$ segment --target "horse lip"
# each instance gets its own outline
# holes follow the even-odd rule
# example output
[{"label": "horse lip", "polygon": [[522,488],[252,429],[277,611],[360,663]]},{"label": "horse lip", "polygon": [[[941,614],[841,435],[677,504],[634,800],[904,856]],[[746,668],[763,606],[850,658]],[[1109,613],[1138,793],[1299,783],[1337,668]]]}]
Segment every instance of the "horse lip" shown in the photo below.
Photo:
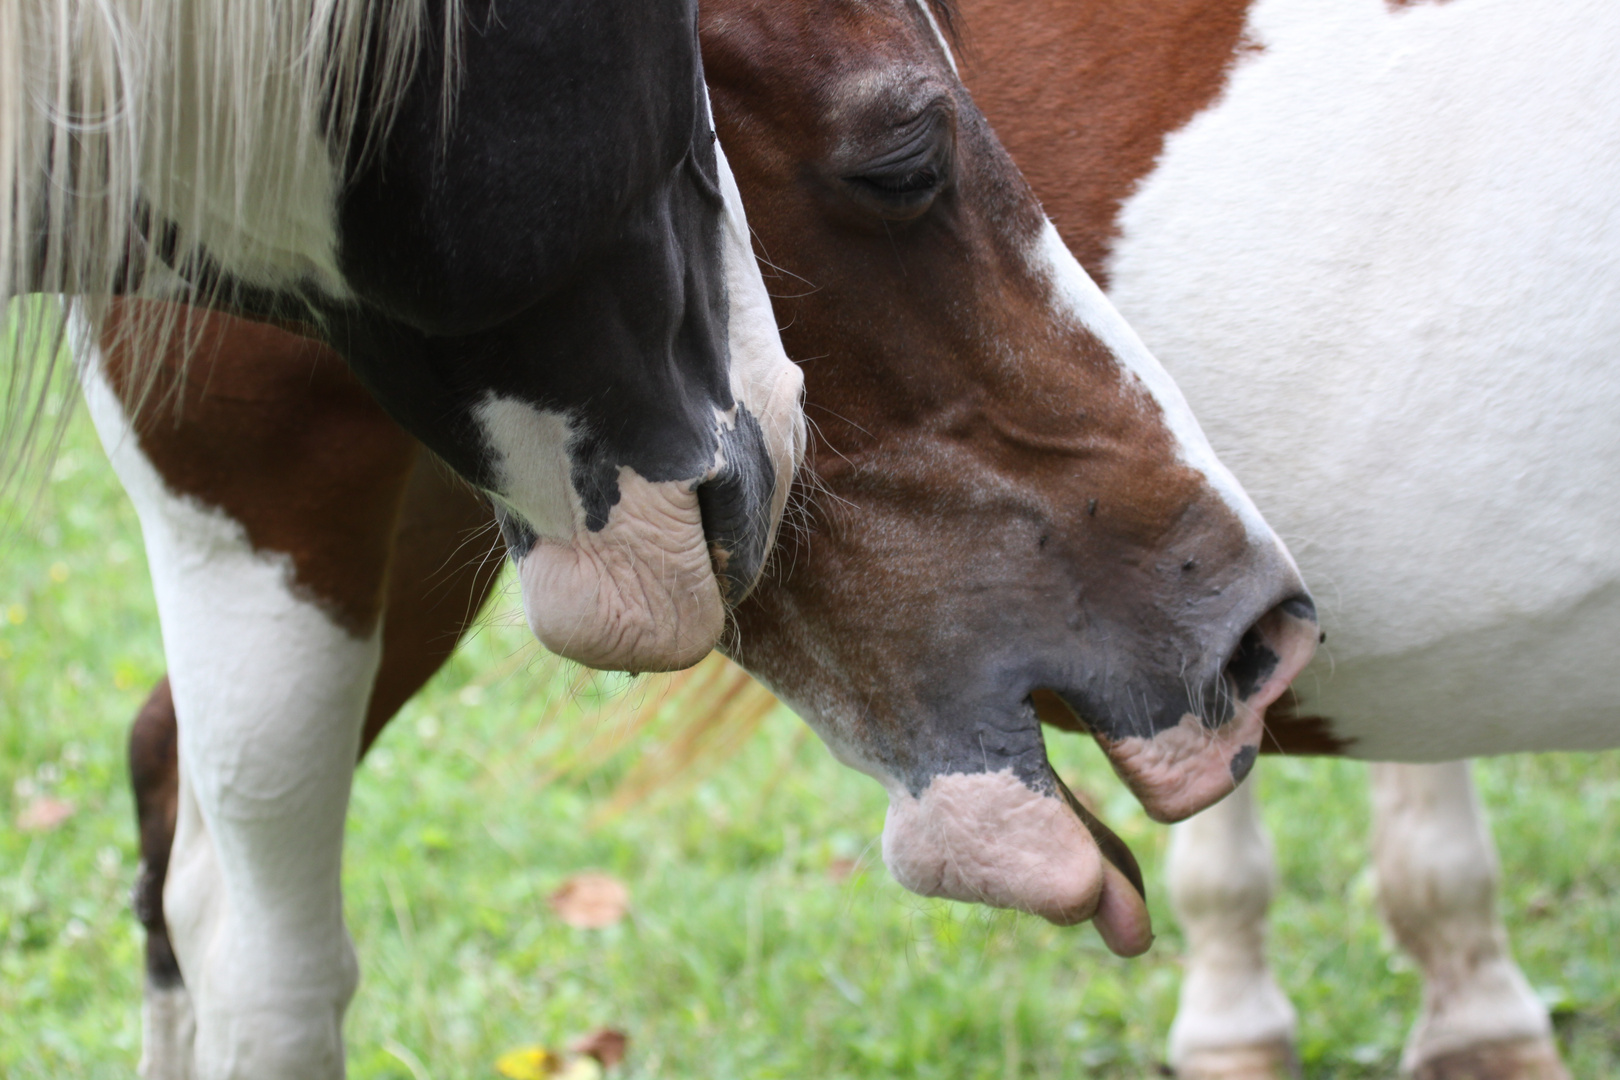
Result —
[{"label": "horse lip", "polygon": [[1120,871],[1145,901],[1145,887],[1143,875],[1138,862],[1128,845],[1114,832],[1084,806],[1054,770],[1053,777],[1059,793],[1097,843],[1104,858]]}]

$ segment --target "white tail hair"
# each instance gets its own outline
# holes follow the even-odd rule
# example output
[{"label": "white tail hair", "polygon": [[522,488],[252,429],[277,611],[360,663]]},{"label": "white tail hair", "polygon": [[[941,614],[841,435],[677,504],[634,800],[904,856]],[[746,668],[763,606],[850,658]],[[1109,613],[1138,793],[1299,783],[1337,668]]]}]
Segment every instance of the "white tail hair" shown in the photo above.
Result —
[{"label": "white tail hair", "polygon": [[[314,290],[341,297],[345,288],[336,264],[334,210],[347,163],[385,136],[424,47],[428,0],[0,0],[0,307],[26,292],[75,295],[94,326],[107,297],[119,292],[201,301],[206,269],[224,271],[237,281],[281,291]],[[7,350],[4,410],[0,415],[0,478],[28,446],[62,338],[57,304],[12,304],[10,332],[0,329],[0,350]],[[461,11],[458,0],[445,0],[442,39],[446,119],[454,86]]]}]

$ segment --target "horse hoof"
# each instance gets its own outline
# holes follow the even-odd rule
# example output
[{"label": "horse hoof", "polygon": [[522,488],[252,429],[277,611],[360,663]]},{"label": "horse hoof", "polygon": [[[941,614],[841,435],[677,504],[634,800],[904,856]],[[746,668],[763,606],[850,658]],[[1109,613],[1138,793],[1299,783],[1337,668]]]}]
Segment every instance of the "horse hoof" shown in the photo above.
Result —
[{"label": "horse hoof", "polygon": [[1302,1074],[1297,1053],[1291,1043],[1285,1040],[1248,1046],[1203,1049],[1191,1052],[1176,1066],[1174,1074],[1179,1080],[1299,1080]]},{"label": "horse hoof", "polygon": [[1411,1071],[1412,1080],[1570,1080],[1570,1074],[1562,1063],[1554,1041],[1546,1036],[1486,1043],[1441,1055],[1420,1064]]}]

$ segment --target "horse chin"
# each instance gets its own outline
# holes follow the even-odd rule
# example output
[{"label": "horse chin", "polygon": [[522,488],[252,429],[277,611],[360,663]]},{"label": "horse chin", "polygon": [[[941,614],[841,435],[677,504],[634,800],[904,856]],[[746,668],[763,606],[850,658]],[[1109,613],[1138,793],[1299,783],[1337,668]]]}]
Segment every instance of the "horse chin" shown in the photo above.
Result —
[{"label": "horse chin", "polygon": [[1033,789],[1010,770],[937,775],[915,796],[902,786],[892,787],[883,836],[883,857],[892,875],[905,887],[920,894],[1029,912],[1061,926],[1093,919],[1107,947],[1122,956],[1140,955],[1152,942],[1151,922],[1128,851],[1122,855],[1128,869],[1115,864],[1124,848],[1113,834],[1070,802],[1056,781],[1047,794]]},{"label": "horse chin", "polygon": [[688,482],[649,482],[628,469],[620,471],[620,497],[601,531],[580,530],[566,541],[540,539],[517,562],[529,627],[546,649],[590,667],[635,672],[675,670],[695,664],[713,649],[725,625],[725,611],[705,536],[697,496]]}]

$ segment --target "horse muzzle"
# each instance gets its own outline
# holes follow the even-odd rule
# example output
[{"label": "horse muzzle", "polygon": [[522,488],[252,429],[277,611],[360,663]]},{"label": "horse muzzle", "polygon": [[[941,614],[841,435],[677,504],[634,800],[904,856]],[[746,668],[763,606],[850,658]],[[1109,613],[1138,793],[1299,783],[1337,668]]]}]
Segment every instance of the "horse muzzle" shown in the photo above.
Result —
[{"label": "horse muzzle", "polygon": [[1008,770],[937,775],[915,796],[902,788],[891,789],[882,842],[884,861],[899,884],[919,894],[1025,911],[1062,926],[1092,920],[1106,945],[1119,956],[1134,956],[1146,951],[1153,939],[1140,870],[1127,847],[1076,799],[1054,774],[1031,782]]},{"label": "horse muzzle", "polygon": [[1313,601],[1301,591],[1271,606],[1234,636],[1236,640],[1217,654],[1220,667],[1200,680],[1192,671],[1160,698],[1161,706],[1141,713],[1129,716],[1126,723],[1096,720],[1083,695],[1041,690],[1031,695],[1039,717],[1045,722],[1061,728],[1090,731],[1150,816],[1161,822],[1176,822],[1203,810],[1233,790],[1250,772],[1258,756],[1266,711],[1312,659],[1320,637]]},{"label": "horse muzzle", "polygon": [[[1030,912],[1062,926],[1091,919],[1110,950],[1134,956],[1152,943],[1140,872],[1126,845],[1071,794],[1048,764],[1039,721],[1094,734],[1152,818],[1169,822],[1200,811],[1236,788],[1257,759],[1265,712],[1312,657],[1319,636],[1313,603],[1300,591],[1290,591],[1252,620],[1211,649],[1211,673],[1202,680],[1177,672],[1113,680],[1112,726],[1082,720],[1066,694],[1028,687],[1033,674],[1017,665],[983,681],[997,688],[974,709],[909,725],[919,734],[903,769],[868,769],[883,778],[891,796],[883,840],[885,861],[898,882],[918,893]],[[1280,584],[1298,588],[1291,573]]]},{"label": "horse muzzle", "polygon": [[[685,480],[651,480],[622,465],[594,519],[570,479],[578,467],[564,455],[535,482],[513,486],[528,498],[496,500],[508,549],[518,566],[526,615],[536,637],[548,650],[591,667],[636,672],[679,669],[697,662],[713,648],[725,627],[727,609],[751,591],[765,565],[803,449],[802,380],[796,367],[785,362],[756,413],[740,402],[716,418],[711,466],[703,476]],[[505,426],[510,432],[535,428],[534,414]]]}]

